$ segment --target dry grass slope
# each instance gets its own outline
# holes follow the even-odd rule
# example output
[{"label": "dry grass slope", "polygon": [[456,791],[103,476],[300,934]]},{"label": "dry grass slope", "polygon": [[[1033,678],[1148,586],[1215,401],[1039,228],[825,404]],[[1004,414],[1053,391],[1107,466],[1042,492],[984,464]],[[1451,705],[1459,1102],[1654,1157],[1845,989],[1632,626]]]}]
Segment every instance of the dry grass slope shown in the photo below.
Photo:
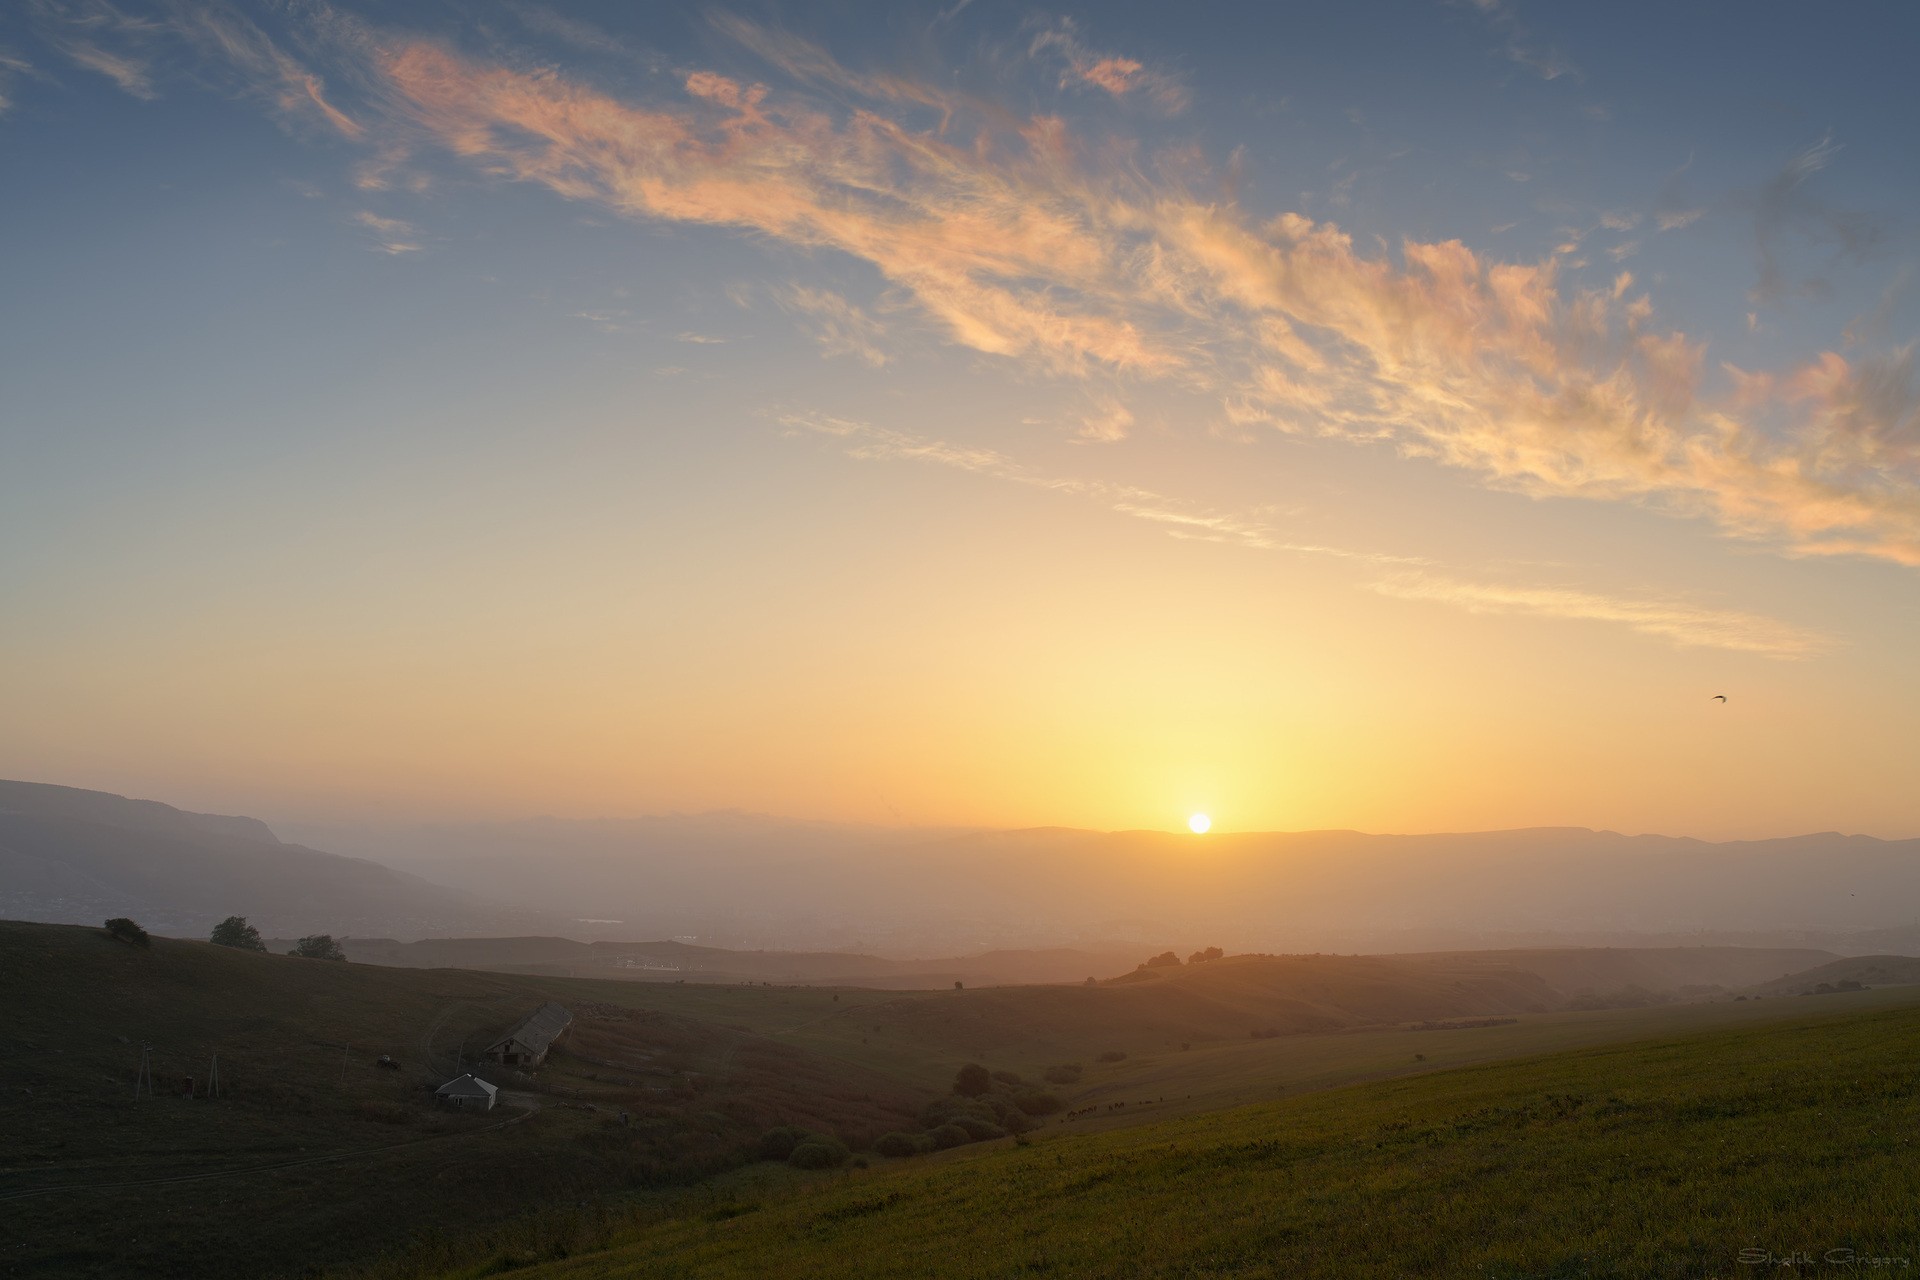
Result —
[{"label": "dry grass slope", "polygon": [[527,1280],[606,1280],[648,1277],[1001,1277],[1017,1274],[1113,1277],[1289,1277],[1334,1276],[1687,1278],[1757,1274],[1752,1257],[1797,1253],[1920,1262],[1920,1066],[1910,1049],[1920,1035],[1920,1009],[1827,1017],[1453,1071],[1083,1137],[1060,1137],[844,1179],[778,1200],[742,1203],[638,1230],[607,1251],[528,1269]]}]

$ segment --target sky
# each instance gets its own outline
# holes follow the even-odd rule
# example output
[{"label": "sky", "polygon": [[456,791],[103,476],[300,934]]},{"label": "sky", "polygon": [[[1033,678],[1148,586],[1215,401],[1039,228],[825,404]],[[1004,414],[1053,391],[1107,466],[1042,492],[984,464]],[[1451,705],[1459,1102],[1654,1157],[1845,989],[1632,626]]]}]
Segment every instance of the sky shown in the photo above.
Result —
[{"label": "sky", "polygon": [[725,809],[882,824],[1179,829],[1205,811],[1219,830],[1433,831],[1571,825],[1725,838],[1830,830],[1920,836],[1920,400],[1915,399],[1917,12],[1905,5],[1632,4],[936,5],[130,4],[29,0],[0,16],[0,772],[290,821],[612,816]]}]

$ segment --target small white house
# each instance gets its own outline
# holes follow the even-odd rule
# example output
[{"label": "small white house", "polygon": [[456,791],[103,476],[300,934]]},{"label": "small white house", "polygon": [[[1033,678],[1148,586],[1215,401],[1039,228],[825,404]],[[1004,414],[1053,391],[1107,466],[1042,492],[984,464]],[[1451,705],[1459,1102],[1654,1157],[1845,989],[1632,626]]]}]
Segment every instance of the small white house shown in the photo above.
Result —
[{"label": "small white house", "polygon": [[495,1104],[498,1088],[494,1085],[478,1079],[470,1073],[449,1081],[436,1091],[436,1097],[443,1103],[461,1109],[490,1110]]}]

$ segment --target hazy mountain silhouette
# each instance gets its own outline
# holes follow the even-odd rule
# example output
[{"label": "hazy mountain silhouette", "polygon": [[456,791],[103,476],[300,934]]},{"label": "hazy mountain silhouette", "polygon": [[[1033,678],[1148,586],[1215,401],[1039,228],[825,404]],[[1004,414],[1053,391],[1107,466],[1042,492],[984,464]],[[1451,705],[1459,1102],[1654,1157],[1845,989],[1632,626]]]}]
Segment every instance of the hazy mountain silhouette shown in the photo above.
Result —
[{"label": "hazy mountain silhouette", "polygon": [[[1411,836],[1332,832],[1190,835],[1045,829],[993,832],[791,822],[743,813],[588,821],[549,819],[385,829],[341,825],[293,829],[350,857],[279,841],[266,824],[63,787],[0,782],[0,914],[81,923],[129,913],[156,928],[199,934],[226,913],[246,914],[271,935],[318,931],[393,938],[538,934],[584,941],[661,939],[712,948],[875,955],[928,961],[927,975],[952,969],[951,957],[1065,947],[1107,958],[1140,947],[1221,945],[1235,951],[1427,951],[1497,946],[1719,944],[1820,947],[1842,954],[1911,950],[1920,940],[1920,843],[1826,833],[1771,840],[1719,842],[1563,828]],[[975,978],[1073,966],[1065,957],[965,968]],[[854,977],[859,965],[823,960],[807,972]]]},{"label": "hazy mountain silhouette", "polygon": [[1400,951],[1555,944],[1634,945],[1706,942],[1896,951],[1920,944],[1920,842],[1825,833],[1770,840],[1720,842],[1564,828],[1430,835],[1376,835],[1347,831],[1192,835],[1048,828],[1013,831],[934,831],[807,823],[727,813],[623,820],[441,825],[404,829],[310,828],[316,842],[549,911],[617,920],[618,925],[580,921],[568,932],[581,937],[685,936],[715,946],[864,951],[932,957],[985,950],[1129,941],[1276,951]]},{"label": "hazy mountain silhouette", "polygon": [[110,916],[131,915],[156,932],[202,937],[224,916],[240,913],[265,932],[297,936],[309,932],[399,934],[499,931],[551,923],[543,918],[367,861],[283,843],[258,819],[186,812],[161,803],[66,787],[8,781],[0,783],[0,917],[61,923],[97,923]]}]

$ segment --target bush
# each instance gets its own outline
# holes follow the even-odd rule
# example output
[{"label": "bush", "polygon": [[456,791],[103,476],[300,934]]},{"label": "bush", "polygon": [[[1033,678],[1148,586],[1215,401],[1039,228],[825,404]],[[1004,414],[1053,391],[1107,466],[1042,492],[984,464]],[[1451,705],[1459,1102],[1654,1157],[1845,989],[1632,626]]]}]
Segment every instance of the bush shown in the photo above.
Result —
[{"label": "bush", "polygon": [[787,1160],[798,1146],[814,1138],[813,1134],[804,1129],[783,1126],[768,1130],[759,1140],[758,1151],[761,1159],[782,1161]]},{"label": "bush", "polygon": [[118,917],[109,919],[104,922],[104,928],[109,937],[140,947],[150,947],[150,935],[131,918]]},{"label": "bush", "polygon": [[993,1070],[991,1074],[992,1079],[1001,1083],[1012,1086],[1017,1086],[1024,1082],[1018,1074],[1008,1070]]},{"label": "bush", "polygon": [[997,1120],[997,1112],[993,1105],[995,1098],[971,1098],[949,1095],[929,1102],[921,1109],[919,1120],[925,1128],[931,1129],[966,1118],[990,1121]]},{"label": "bush", "polygon": [[850,1155],[848,1148],[836,1138],[812,1134],[804,1141],[795,1146],[786,1161],[792,1167],[803,1169],[823,1169],[836,1168],[845,1163]]},{"label": "bush", "polygon": [[874,1143],[874,1150],[881,1155],[891,1157],[903,1157],[921,1154],[933,1149],[933,1143],[927,1135],[892,1132],[884,1135]]},{"label": "bush", "polygon": [[320,934],[302,937],[288,953],[291,956],[345,962],[347,958],[344,949],[331,935]]},{"label": "bush", "polygon": [[935,1150],[945,1150],[969,1143],[972,1139],[967,1129],[953,1123],[947,1123],[936,1128],[928,1135]]},{"label": "bush", "polygon": [[209,938],[213,944],[243,950],[264,953],[268,950],[257,928],[249,924],[244,916],[228,916],[214,928]]},{"label": "bush", "polygon": [[1035,1128],[1035,1122],[1017,1106],[1011,1106],[1000,1116],[999,1123],[1008,1133],[1018,1136]]},{"label": "bush", "polygon": [[969,1063],[960,1068],[956,1075],[952,1088],[955,1094],[966,1097],[977,1097],[988,1092],[992,1085],[992,1080],[986,1068],[980,1065]]},{"label": "bush", "polygon": [[1065,1102],[1058,1096],[1049,1092],[1035,1090],[1023,1093],[1016,1098],[1016,1104],[1019,1110],[1030,1116],[1043,1116],[1057,1113],[1065,1109]]},{"label": "bush", "polygon": [[1114,1050],[1103,1051],[1097,1058],[1101,1063],[1115,1063],[1125,1060],[1128,1056],[1124,1051]]},{"label": "bush", "polygon": [[1042,1075],[1050,1083],[1064,1085],[1078,1083],[1082,1075],[1082,1069],[1079,1063],[1069,1063],[1047,1067]]},{"label": "bush", "polygon": [[971,1141],[985,1141],[1008,1136],[1008,1130],[997,1123],[969,1116],[956,1119],[953,1123],[965,1131]]}]

